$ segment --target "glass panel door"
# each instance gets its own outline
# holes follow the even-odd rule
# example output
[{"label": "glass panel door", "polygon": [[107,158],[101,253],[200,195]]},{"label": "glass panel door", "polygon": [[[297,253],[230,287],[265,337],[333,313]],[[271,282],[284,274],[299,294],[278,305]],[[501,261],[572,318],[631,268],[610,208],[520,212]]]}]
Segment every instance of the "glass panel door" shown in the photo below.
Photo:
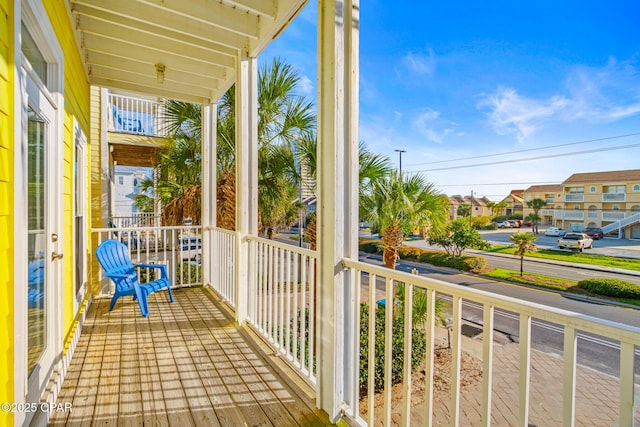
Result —
[{"label": "glass panel door", "polygon": [[28,181],[28,234],[27,238],[28,246],[28,372],[31,373],[46,347],[47,337],[46,295],[47,291],[45,270],[46,266],[46,225],[45,221],[46,155],[46,146],[47,122],[29,106],[27,131],[28,167],[27,177]]}]

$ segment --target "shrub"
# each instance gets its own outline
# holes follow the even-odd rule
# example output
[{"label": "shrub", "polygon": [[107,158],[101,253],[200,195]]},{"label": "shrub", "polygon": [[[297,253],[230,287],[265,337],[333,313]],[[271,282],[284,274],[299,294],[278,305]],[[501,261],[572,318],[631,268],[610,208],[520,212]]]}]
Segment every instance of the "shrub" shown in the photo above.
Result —
[{"label": "shrub", "polygon": [[640,285],[618,279],[608,278],[592,278],[579,281],[577,285],[581,288],[600,295],[618,298],[640,299]]},{"label": "shrub", "polygon": [[468,271],[481,270],[487,267],[487,263],[486,258],[479,256],[458,256],[448,255],[444,252],[432,251],[425,251],[419,256],[419,261],[438,266],[448,267],[464,271]]},{"label": "shrub", "polygon": [[418,260],[423,250],[420,248],[412,246],[402,246],[399,250],[399,257],[402,259],[413,259]]},{"label": "shrub", "polygon": [[[384,387],[385,322],[385,309],[377,309],[375,313],[375,352],[374,387],[375,391],[381,391]],[[392,333],[392,384],[396,384],[402,381],[404,357],[404,319],[401,315],[393,318]],[[360,342],[360,392],[362,396],[367,392],[368,380],[369,347],[368,343],[369,335],[369,306],[361,303]],[[426,348],[426,333],[421,329],[413,326],[412,335],[412,352],[411,365],[413,371],[419,366],[425,356]]]},{"label": "shrub", "polygon": [[380,240],[362,240],[359,245],[359,250],[368,253],[379,254],[383,252],[382,244]]}]

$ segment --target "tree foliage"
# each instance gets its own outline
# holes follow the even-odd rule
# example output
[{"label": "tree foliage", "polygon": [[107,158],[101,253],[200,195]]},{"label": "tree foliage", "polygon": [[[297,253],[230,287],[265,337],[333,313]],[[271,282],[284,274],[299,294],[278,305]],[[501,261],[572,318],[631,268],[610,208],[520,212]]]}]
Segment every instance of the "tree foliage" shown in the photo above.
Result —
[{"label": "tree foliage", "polygon": [[526,202],[526,206],[534,210],[534,214],[527,217],[532,221],[533,225],[533,231],[535,235],[539,233],[538,225],[540,220],[539,211],[547,204],[546,201],[540,198],[535,198]]},{"label": "tree foliage", "polygon": [[467,219],[460,218],[449,223],[444,233],[430,237],[427,241],[431,244],[441,246],[448,255],[461,256],[463,251],[468,248],[482,249],[485,250],[490,248],[490,244],[484,240],[478,231],[470,225]]},{"label": "tree foliage", "polygon": [[515,233],[509,236],[511,242],[516,246],[516,250],[515,255],[520,257],[520,276],[524,275],[523,274],[523,268],[524,256],[527,252],[538,250],[534,242],[538,240],[533,234],[519,233]]},{"label": "tree foliage", "polygon": [[370,193],[364,194],[361,200],[361,211],[364,219],[372,224],[373,228],[379,230],[384,248],[383,257],[386,267],[394,269],[398,255],[398,251],[404,240],[403,228],[414,230],[423,228],[427,229],[431,235],[437,235],[443,231],[448,216],[449,202],[447,197],[436,190],[433,184],[429,182],[420,174],[410,175],[401,175],[393,170],[389,175],[373,182]]}]

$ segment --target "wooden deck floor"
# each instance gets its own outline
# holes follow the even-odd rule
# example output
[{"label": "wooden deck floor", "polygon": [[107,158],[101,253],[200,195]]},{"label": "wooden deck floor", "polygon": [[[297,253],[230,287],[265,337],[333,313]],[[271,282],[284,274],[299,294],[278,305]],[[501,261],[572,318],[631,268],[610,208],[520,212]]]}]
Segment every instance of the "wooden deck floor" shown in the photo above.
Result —
[{"label": "wooden deck floor", "polygon": [[99,425],[140,426],[144,425],[195,426],[266,426],[329,425],[327,416],[314,408],[309,398],[275,369],[243,330],[234,325],[218,302],[202,288],[174,290],[175,303],[169,304],[165,292],[157,292],[149,298],[149,318],[141,317],[137,304],[127,297],[120,299],[112,312],[108,311],[109,300],[99,300],[90,307],[82,333],[58,399],[58,403],[72,403],[72,411],[55,413],[49,425]]}]

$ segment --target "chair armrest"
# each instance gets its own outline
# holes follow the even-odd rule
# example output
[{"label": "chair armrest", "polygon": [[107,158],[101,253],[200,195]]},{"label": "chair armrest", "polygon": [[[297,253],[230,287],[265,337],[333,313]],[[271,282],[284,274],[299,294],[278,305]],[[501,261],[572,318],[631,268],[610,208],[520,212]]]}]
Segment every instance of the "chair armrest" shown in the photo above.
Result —
[{"label": "chair armrest", "polygon": [[135,273],[124,274],[122,273],[105,273],[105,276],[109,278],[130,278],[135,276]]}]

